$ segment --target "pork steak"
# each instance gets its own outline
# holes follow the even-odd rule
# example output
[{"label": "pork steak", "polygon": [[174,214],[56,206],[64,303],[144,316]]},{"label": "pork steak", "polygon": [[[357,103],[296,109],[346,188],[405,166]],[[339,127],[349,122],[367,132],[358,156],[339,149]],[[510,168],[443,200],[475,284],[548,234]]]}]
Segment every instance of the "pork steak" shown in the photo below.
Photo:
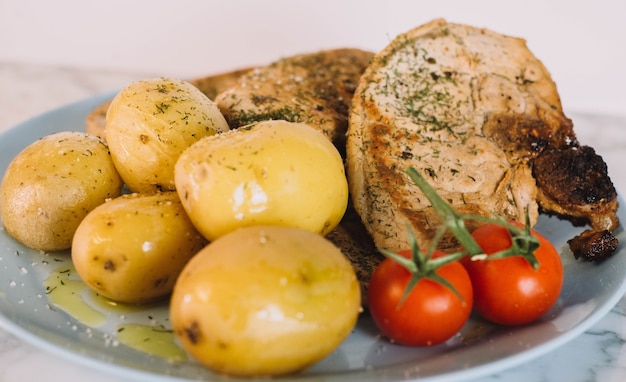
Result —
[{"label": "pork steak", "polygon": [[216,102],[232,129],[255,122],[273,119],[281,119],[293,122],[303,122],[323,132],[337,147],[343,153],[345,149],[345,137],[348,124],[348,112],[353,94],[361,75],[375,54],[358,49],[344,48],[322,51],[286,57],[248,72],[240,78],[236,84],[217,95]]},{"label": "pork steak", "polygon": [[[377,247],[398,251],[408,247],[407,223],[411,227],[420,245],[426,248],[440,226],[439,218],[426,198],[404,172],[410,166],[420,171],[443,199],[459,212],[488,216],[497,215],[523,222],[526,208],[534,225],[541,210],[590,224],[590,229],[573,240],[571,247],[576,256],[596,260],[615,252],[617,241],[612,233],[619,223],[617,216],[617,194],[609,178],[602,158],[578,143],[571,120],[564,115],[557,88],[545,66],[528,49],[523,39],[502,35],[488,30],[437,19],[398,36],[374,58],[362,76],[353,98],[347,137],[347,168],[352,202]],[[459,245],[450,234],[438,243],[446,251]],[[577,166],[562,166],[563,160],[576,162]],[[571,197],[570,189],[577,189],[577,197]],[[556,188],[551,179],[562,181]]]}]

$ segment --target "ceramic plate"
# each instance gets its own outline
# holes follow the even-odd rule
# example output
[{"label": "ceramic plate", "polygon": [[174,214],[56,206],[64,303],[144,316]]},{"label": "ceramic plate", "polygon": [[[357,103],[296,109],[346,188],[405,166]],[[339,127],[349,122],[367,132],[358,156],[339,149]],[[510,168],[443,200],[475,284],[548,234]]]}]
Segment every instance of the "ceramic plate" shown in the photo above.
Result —
[{"label": "ceramic plate", "polygon": [[[473,317],[458,335],[446,343],[432,348],[410,348],[393,345],[380,338],[367,314],[362,315],[353,333],[335,352],[305,372],[287,379],[301,381],[325,381],[333,378],[348,381],[456,381],[491,374],[528,361],[550,351],[576,337],[608,313],[626,291],[626,251],[622,244],[615,256],[599,264],[574,261],[565,241],[581,231],[564,221],[542,216],[537,226],[560,250],[565,269],[564,289],[556,305],[542,320],[527,326],[512,328],[498,328]],[[133,309],[106,304],[91,293],[71,273],[71,262],[68,253],[42,253],[25,248],[0,229],[0,321],[7,330],[36,345],[97,369],[122,377],[151,381],[222,380],[187,357],[174,341],[170,331],[166,304]],[[66,106],[30,120],[0,135],[0,177],[4,172],[11,159],[27,145],[46,134],[66,130],[83,130],[85,117],[93,108],[112,95],[108,94]],[[55,300],[58,288],[65,289],[65,301]],[[625,233],[621,227],[616,233],[621,242],[626,242]],[[626,213],[623,208],[618,212],[622,221],[626,221]]]}]

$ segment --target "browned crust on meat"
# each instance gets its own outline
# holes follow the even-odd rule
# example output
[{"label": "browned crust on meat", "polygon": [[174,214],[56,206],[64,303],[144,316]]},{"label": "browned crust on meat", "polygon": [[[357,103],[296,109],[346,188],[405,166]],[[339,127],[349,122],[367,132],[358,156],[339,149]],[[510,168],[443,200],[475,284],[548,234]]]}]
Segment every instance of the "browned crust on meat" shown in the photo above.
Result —
[{"label": "browned crust on meat", "polygon": [[[597,219],[592,221],[584,221],[594,228],[613,231],[619,223],[618,218],[610,213],[617,210],[617,192],[608,175],[608,170],[606,164],[593,148],[586,146],[576,146],[562,150],[551,148],[544,150],[533,162],[533,172],[540,188],[539,197],[546,209],[555,213],[569,216],[572,220],[579,219],[586,220],[590,217]],[[592,183],[594,187],[587,186]]]},{"label": "browned crust on meat", "polygon": [[595,262],[604,260],[614,254],[619,245],[619,241],[611,231],[607,230],[593,231],[595,230],[585,230],[579,235],[569,240],[568,243],[575,257],[589,261],[593,261]]},{"label": "browned crust on meat", "polygon": [[[354,97],[348,133],[347,152],[348,175],[351,193],[355,206],[378,247],[395,250],[408,247],[407,222],[411,225],[420,245],[427,246],[441,223],[424,195],[412,183],[404,171],[410,166],[421,172],[441,196],[460,212],[487,215],[497,214],[522,221],[526,207],[530,212],[532,222],[537,220],[536,186],[525,156],[510,155],[484,133],[483,127],[490,116],[502,113],[519,115],[520,120],[538,120],[542,122],[543,136],[550,137],[564,122],[559,96],[547,70],[526,48],[524,40],[501,35],[487,30],[449,23],[438,19],[401,35],[377,55],[363,75]],[[440,242],[442,249],[456,245],[452,239]]]},{"label": "browned crust on meat", "polygon": [[[347,142],[347,163],[350,191],[354,206],[378,247],[394,250],[406,249],[409,244],[406,226],[409,222],[420,246],[428,246],[440,225],[439,219],[428,201],[406,175],[405,170],[410,166],[421,172],[441,197],[461,213],[502,216],[509,219],[522,221],[527,208],[533,224],[538,216],[540,203],[544,211],[560,212],[568,219],[584,218],[590,223],[592,232],[610,231],[618,225],[616,193],[608,192],[602,203],[545,196],[554,190],[550,170],[532,164],[550,148],[568,162],[568,150],[579,148],[571,120],[564,115],[556,86],[546,68],[527,48],[524,40],[469,26],[449,23],[440,18],[400,35],[375,57],[362,76],[353,100]],[[602,158],[596,158],[598,166],[579,157],[578,162],[587,175],[577,177],[576,186],[585,189],[586,195],[603,193],[612,186],[606,171],[601,170]],[[573,243],[572,250],[611,248],[613,241],[606,235],[585,235]],[[457,243],[450,236],[439,243],[442,249],[453,248]],[[537,172],[545,172],[543,179]]]},{"label": "browned crust on meat", "polygon": [[343,218],[338,226],[326,236],[326,237],[338,247],[354,267],[357,278],[361,286],[362,295],[364,298],[363,302],[366,303],[367,288],[372,274],[374,270],[384,258],[384,257],[377,249],[355,210],[349,205]]},{"label": "browned crust on meat", "polygon": [[229,124],[233,128],[264,120],[281,119],[289,121],[306,123],[320,130],[327,136],[343,151],[348,120],[348,113],[352,97],[361,75],[373,57],[373,53],[357,49],[343,48],[287,57],[249,72],[240,78],[237,85],[230,88],[217,96],[216,101]]},{"label": "browned crust on meat", "polygon": [[586,146],[574,146],[564,149],[557,149],[550,147],[542,151],[533,161],[533,173],[537,181],[539,193],[538,198],[541,207],[548,212],[562,216],[578,224],[588,224],[590,228],[568,241],[575,257],[593,261],[602,260],[612,255],[618,247],[618,241],[612,232],[619,226],[619,219],[616,213],[619,206],[616,190],[608,175],[608,170],[606,164],[593,148]]}]

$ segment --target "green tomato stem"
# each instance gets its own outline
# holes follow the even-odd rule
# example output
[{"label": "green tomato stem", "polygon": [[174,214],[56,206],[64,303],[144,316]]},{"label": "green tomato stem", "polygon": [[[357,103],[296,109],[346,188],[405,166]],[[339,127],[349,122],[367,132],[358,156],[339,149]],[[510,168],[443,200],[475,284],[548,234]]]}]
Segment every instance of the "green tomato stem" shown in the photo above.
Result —
[{"label": "green tomato stem", "polygon": [[420,189],[428,199],[439,216],[442,222],[443,226],[450,230],[465,249],[470,256],[481,254],[484,252],[473,238],[465,226],[464,220],[468,218],[459,214],[447,203],[440,197],[434,189],[415,168],[409,167],[406,171],[409,176],[412,180]]},{"label": "green tomato stem", "polygon": [[[454,286],[436,273],[437,269],[445,265],[459,260],[468,254],[473,261],[492,260],[513,256],[523,256],[535,270],[539,268],[539,263],[533,252],[539,247],[539,240],[531,232],[529,214],[526,208],[525,223],[523,229],[510,223],[503,218],[493,218],[470,214],[460,214],[441,198],[434,189],[415,168],[409,167],[406,172],[415,184],[426,196],[442,221],[442,226],[435,234],[426,254],[421,250],[409,225],[408,230],[411,257],[407,258],[397,253],[383,249],[378,249],[383,255],[396,261],[411,273],[411,277],[398,306],[401,306],[417,283],[423,279],[429,279],[450,289],[463,301],[462,296]],[[496,224],[506,227],[512,239],[511,247],[488,256],[483,251],[465,225],[465,220],[472,220]],[[447,229],[451,231],[463,248],[462,251],[448,254],[434,258],[431,257]]]},{"label": "green tomato stem", "polygon": [[[487,259],[492,260],[512,256],[521,256],[528,261],[531,266],[535,269],[539,269],[539,262],[534,254],[535,250],[539,247],[539,240],[531,232],[529,213],[527,207],[525,211],[525,223],[522,229],[508,222],[502,218],[495,219],[478,215],[468,214],[463,215],[458,213],[447,203],[440,197],[434,189],[415,168],[409,167],[406,171],[409,176],[412,180],[420,189],[428,199],[442,221],[442,225],[446,228],[450,230],[463,247],[467,255],[474,259]],[[473,220],[496,224],[506,227],[511,235],[512,243],[510,248],[500,251],[487,257],[467,229],[464,222],[467,220]],[[434,244],[438,244],[438,239]]]},{"label": "green tomato stem", "polygon": [[411,252],[411,259],[407,258],[397,253],[383,249],[379,250],[383,255],[394,260],[406,269],[411,273],[411,278],[408,283],[400,300],[398,306],[400,307],[418,282],[423,279],[428,279],[438,283],[450,289],[463,301],[463,297],[454,286],[445,279],[436,273],[437,269],[447,264],[458,260],[465,256],[466,252],[458,252],[444,255],[436,258],[432,258],[432,252],[424,253],[419,247],[412,230],[408,229]]}]

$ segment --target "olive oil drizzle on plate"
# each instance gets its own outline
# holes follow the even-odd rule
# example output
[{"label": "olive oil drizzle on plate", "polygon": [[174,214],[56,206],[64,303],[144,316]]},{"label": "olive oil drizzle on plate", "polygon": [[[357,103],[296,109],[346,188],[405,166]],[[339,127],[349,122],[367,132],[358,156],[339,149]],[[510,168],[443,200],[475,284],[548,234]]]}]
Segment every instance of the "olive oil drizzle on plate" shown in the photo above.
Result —
[{"label": "olive oil drizzle on plate", "polygon": [[[101,327],[107,323],[107,317],[113,314],[125,314],[142,311],[145,307],[117,303],[99,295],[90,289],[78,276],[72,264],[64,264],[50,272],[49,276],[44,280],[47,296],[51,304],[65,312],[79,322],[91,327]],[[139,351],[162,358],[169,362],[181,361],[188,359],[186,353],[176,342],[172,330],[148,317],[153,322],[147,324],[132,322],[124,323],[117,326],[115,337],[118,342]]]}]

